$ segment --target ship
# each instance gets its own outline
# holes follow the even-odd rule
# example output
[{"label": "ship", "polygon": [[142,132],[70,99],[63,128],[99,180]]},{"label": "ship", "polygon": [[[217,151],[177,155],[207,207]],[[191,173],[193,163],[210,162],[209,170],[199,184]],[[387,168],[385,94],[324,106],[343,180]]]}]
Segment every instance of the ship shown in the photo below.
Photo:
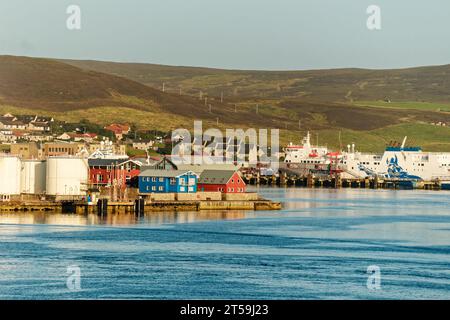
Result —
[{"label": "ship", "polygon": [[356,177],[361,178],[372,176],[376,176],[384,178],[393,178],[413,180],[436,181],[440,181],[443,187],[450,186],[450,152],[424,152],[421,147],[410,147],[406,146],[407,137],[405,137],[401,145],[388,146],[385,150],[383,154],[362,153],[355,151],[354,146],[348,147],[348,151],[344,153],[339,163],[345,167],[345,172]]},{"label": "ship", "polygon": [[285,152],[285,158],[284,162],[288,164],[310,164],[319,165],[330,164],[330,158],[327,156],[329,152],[327,147],[321,146],[315,146],[311,144],[311,137],[310,132],[307,132],[307,135],[302,139],[302,143],[299,145],[294,145],[292,142],[287,145],[284,150]]}]

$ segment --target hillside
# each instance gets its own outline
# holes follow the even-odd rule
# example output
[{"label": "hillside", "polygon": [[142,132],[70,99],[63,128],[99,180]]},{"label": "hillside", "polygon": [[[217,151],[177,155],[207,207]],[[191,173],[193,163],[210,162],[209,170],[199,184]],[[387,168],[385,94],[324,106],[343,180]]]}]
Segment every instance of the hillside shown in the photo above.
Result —
[{"label": "hillside", "polygon": [[[195,117],[199,119],[216,122],[218,117],[220,122],[232,124],[247,124],[252,123],[259,126],[271,126],[277,122],[277,116],[272,119],[257,117],[249,121],[250,116],[244,109],[238,114],[230,111],[235,108],[229,105],[210,101],[212,105],[210,113],[209,104],[205,106],[204,102],[190,96],[166,93],[120,76],[82,69],[56,60],[24,57],[0,56],[0,105],[45,110],[53,112],[63,112],[104,107],[128,108],[149,112],[148,117],[159,116],[160,125],[164,126],[168,120],[174,125],[178,122]],[[131,123],[135,119],[129,119]]]},{"label": "hillside", "polygon": [[[187,67],[176,67],[141,64],[126,64],[90,61],[73,61],[7,56],[0,56],[0,112],[34,113],[51,115],[62,120],[76,122],[83,118],[103,125],[112,122],[126,122],[144,129],[170,130],[179,127],[191,129],[194,120],[204,120],[204,127],[233,128],[279,128],[282,144],[292,141],[298,142],[307,129],[320,136],[320,142],[335,148],[354,142],[364,151],[380,151],[391,140],[399,141],[407,134],[411,144],[417,143],[429,150],[450,150],[450,129],[430,124],[441,121],[450,124],[450,109],[449,66],[377,71],[353,69],[287,72],[235,71]],[[383,102],[384,97],[389,97],[393,102]],[[203,100],[198,99],[200,90],[203,94]],[[163,82],[167,91],[160,91]],[[223,90],[224,102],[219,98]]]},{"label": "hillside", "polygon": [[450,65],[388,70],[345,69],[300,71],[261,71],[227,70],[187,67],[166,66],[150,64],[124,63],[64,60],[64,62],[84,69],[119,75],[156,88],[161,88],[164,82],[168,91],[178,92],[181,88],[183,92],[193,95],[198,95],[202,91],[217,97],[223,92],[227,99],[258,98],[270,99],[291,98],[298,98],[331,102],[377,101],[388,98],[394,101],[422,101],[429,102],[450,103]]}]

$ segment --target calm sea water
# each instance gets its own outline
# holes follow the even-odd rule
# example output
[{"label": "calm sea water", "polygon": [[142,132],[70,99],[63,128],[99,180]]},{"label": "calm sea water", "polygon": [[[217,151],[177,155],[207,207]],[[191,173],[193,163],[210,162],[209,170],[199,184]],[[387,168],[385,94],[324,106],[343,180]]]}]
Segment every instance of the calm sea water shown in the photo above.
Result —
[{"label": "calm sea water", "polygon": [[[256,299],[450,299],[450,193],[425,191],[273,189],[258,189],[264,197],[284,202],[284,210],[277,212],[218,212],[153,214],[137,219],[130,215],[111,215],[107,217],[46,214],[18,214],[0,213],[0,299]],[[379,266],[381,273],[381,290],[369,290],[366,285],[368,276],[367,269],[370,265]],[[67,284],[68,266],[79,266],[81,274],[80,291],[69,290]]]}]

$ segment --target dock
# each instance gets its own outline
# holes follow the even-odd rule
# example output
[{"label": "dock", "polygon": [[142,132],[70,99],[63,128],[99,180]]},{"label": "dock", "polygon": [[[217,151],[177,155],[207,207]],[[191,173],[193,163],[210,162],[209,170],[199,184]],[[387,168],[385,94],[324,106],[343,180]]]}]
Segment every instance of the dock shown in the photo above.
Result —
[{"label": "dock", "polygon": [[321,188],[352,188],[375,189],[412,189],[435,190],[442,190],[443,188],[440,181],[419,181],[404,179],[393,178],[389,179],[381,179],[377,177],[359,178],[343,178],[338,174],[333,175],[321,174],[293,175],[288,175],[284,173],[277,176],[261,176],[257,174],[251,175],[245,175],[243,178],[247,184],[256,186],[263,185],[269,186],[290,187]]},{"label": "dock", "polygon": [[279,210],[282,208],[281,203],[263,199],[248,201],[234,201],[230,200],[214,201],[156,201],[146,202],[141,199],[133,202],[110,202],[105,199],[100,199],[96,205],[83,202],[72,201],[54,202],[28,202],[0,203],[0,212],[51,212],[64,213],[87,214],[120,214],[124,213],[137,214],[150,214],[154,212],[176,211],[174,212],[189,211],[216,210],[220,211],[231,210],[246,210],[250,211],[271,210]]}]

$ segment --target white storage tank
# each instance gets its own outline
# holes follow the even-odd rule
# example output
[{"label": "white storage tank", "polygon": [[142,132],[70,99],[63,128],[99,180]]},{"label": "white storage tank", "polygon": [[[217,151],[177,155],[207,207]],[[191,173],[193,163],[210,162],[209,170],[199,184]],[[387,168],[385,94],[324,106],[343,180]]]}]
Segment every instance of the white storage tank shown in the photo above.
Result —
[{"label": "white storage tank", "polygon": [[22,160],[21,181],[21,194],[41,194],[45,193],[46,189],[46,162],[38,160]]},{"label": "white storage tank", "polygon": [[0,156],[0,195],[20,195],[21,191],[21,180],[20,176],[21,170],[21,160],[19,157],[9,156]]},{"label": "white storage tank", "polygon": [[46,185],[47,187],[46,194],[57,196],[81,196],[86,195],[88,176],[88,164],[87,159],[76,157],[49,157],[47,160]]}]

